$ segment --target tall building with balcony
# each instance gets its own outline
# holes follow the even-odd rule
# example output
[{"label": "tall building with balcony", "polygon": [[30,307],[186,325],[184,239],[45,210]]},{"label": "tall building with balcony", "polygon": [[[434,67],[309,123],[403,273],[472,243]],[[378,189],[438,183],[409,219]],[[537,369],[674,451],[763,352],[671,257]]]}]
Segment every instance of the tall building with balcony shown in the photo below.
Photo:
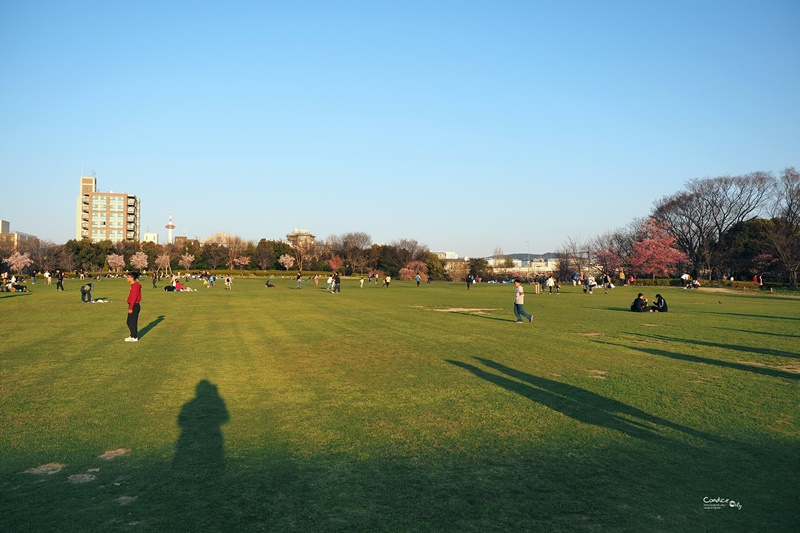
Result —
[{"label": "tall building with balcony", "polygon": [[98,192],[96,188],[96,177],[93,175],[80,177],[80,193],[77,199],[76,236],[78,240],[86,238],[94,242],[109,240],[114,243],[121,242],[138,242],[140,238],[140,200],[136,196],[126,193]]}]

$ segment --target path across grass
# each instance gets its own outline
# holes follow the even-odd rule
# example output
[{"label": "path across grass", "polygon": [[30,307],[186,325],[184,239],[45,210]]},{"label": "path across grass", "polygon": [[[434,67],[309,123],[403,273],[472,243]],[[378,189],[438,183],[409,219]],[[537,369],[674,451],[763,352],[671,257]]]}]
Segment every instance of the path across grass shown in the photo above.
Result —
[{"label": "path across grass", "polygon": [[514,322],[512,285],[432,283],[392,282],[390,289],[343,279],[341,295],[306,282],[299,291],[289,279],[268,290],[260,280],[236,279],[230,292],[222,286],[179,294],[154,290],[144,280],[140,343],[124,343],[127,285],[123,280],[99,280],[93,295],[110,303],[81,304],[77,281],[67,281],[65,293],[39,283],[27,294],[0,294],[0,531],[745,531],[798,531],[800,327],[800,299],[776,295],[646,288],[650,300],[658,289],[669,301],[670,313],[632,313],[627,310],[639,289],[624,287],[588,295],[569,285],[558,295],[527,293],[525,308],[534,315],[533,324]]}]

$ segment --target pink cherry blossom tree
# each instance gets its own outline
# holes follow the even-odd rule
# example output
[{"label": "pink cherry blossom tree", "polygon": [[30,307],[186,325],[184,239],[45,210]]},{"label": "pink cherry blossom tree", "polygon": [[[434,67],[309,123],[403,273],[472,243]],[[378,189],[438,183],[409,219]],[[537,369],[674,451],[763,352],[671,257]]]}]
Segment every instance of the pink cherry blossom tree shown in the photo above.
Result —
[{"label": "pink cherry blossom tree", "polygon": [[143,251],[136,252],[131,258],[129,262],[132,267],[140,271],[145,269],[148,265],[148,260],[147,256]]},{"label": "pink cherry blossom tree", "polygon": [[123,255],[117,254],[108,254],[106,258],[107,263],[110,269],[113,269],[115,273],[119,274],[120,270],[125,267],[125,259]]},{"label": "pink cherry blossom tree", "polygon": [[667,231],[667,224],[657,222],[653,217],[649,217],[642,225],[640,232],[640,240],[634,244],[633,255],[631,259],[631,266],[634,270],[643,274],[651,275],[653,279],[666,276],[671,268],[675,265],[682,262],[688,262],[688,256],[674,247],[675,239]]},{"label": "pink cherry blossom tree", "polygon": [[184,270],[189,270],[195,259],[195,255],[186,253],[182,255],[178,263]]},{"label": "pink cherry blossom tree", "polygon": [[18,251],[13,253],[10,257],[3,261],[8,264],[12,271],[19,273],[25,268],[32,264],[33,262],[28,252],[21,254]]},{"label": "pink cherry blossom tree", "polygon": [[288,254],[284,254],[279,257],[278,261],[287,271],[293,266],[295,262],[295,258]]}]

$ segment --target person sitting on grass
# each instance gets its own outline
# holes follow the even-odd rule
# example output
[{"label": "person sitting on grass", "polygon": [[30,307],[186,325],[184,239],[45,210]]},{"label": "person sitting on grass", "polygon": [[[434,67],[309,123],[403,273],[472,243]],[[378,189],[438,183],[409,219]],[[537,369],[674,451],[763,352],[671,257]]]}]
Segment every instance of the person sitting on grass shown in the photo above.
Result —
[{"label": "person sitting on grass", "polygon": [[660,294],[656,294],[656,299],[654,305],[650,307],[650,310],[654,312],[668,312],[668,306],[666,300]]},{"label": "person sitting on grass", "polygon": [[646,312],[650,310],[647,307],[647,299],[643,297],[643,293],[639,293],[637,297],[633,302],[630,307],[631,311],[636,312]]}]

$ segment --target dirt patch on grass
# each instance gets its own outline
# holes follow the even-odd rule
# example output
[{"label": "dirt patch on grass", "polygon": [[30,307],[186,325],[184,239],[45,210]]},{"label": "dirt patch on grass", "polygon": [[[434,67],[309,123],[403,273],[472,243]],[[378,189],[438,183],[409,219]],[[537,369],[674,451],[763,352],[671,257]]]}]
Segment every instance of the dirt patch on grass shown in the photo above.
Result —
[{"label": "dirt patch on grass", "polygon": [[75,484],[87,483],[95,480],[97,478],[91,474],[75,474],[68,477],[68,482]]},{"label": "dirt patch on grass", "polygon": [[49,463],[38,466],[25,471],[24,473],[38,475],[51,475],[60,472],[66,465],[59,463]]},{"label": "dirt patch on grass", "polygon": [[604,333],[596,332],[591,332],[587,333],[584,333],[580,334],[581,336],[588,337],[596,337],[604,335],[602,334]]},{"label": "dirt patch on grass", "polygon": [[597,370],[592,370],[590,371],[591,375],[590,377],[597,379],[607,379],[607,374],[609,374],[605,371]]},{"label": "dirt patch on grass", "polygon": [[445,309],[434,309],[434,311],[440,312],[459,313],[463,313],[484,314],[485,312],[497,310],[499,309],[493,309],[471,308],[447,308]]},{"label": "dirt patch on grass", "polygon": [[136,501],[137,497],[127,496],[121,496],[115,500],[119,505],[123,506],[128,505]]},{"label": "dirt patch on grass", "polygon": [[656,327],[660,326],[658,324],[644,323],[643,326],[650,327]]},{"label": "dirt patch on grass", "polygon": [[120,448],[121,449],[107,451],[98,457],[105,460],[110,460],[117,457],[131,454],[130,453],[130,449]]}]

